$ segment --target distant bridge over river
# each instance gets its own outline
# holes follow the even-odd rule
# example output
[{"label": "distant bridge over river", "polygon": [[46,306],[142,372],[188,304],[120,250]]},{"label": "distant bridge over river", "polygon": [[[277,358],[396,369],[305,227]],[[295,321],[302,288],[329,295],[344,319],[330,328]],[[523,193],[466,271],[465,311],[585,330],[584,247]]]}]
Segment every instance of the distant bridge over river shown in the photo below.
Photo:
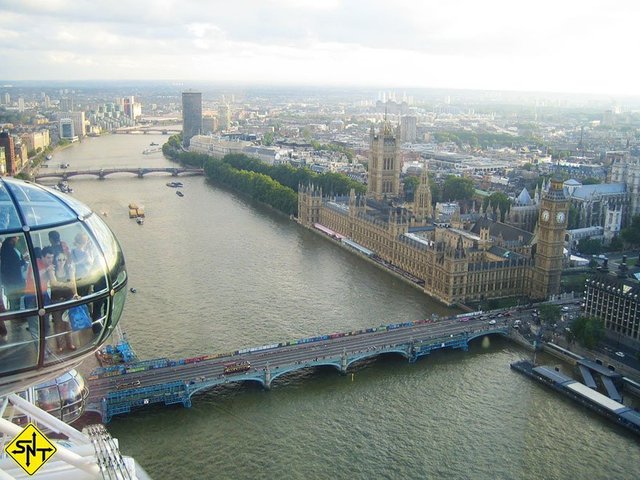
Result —
[{"label": "distant bridge over river", "polygon": [[122,173],[133,174],[142,179],[145,175],[159,173],[169,174],[173,176],[186,175],[204,175],[204,169],[200,168],[167,167],[163,168],[131,167],[123,168],[98,169],[78,170],[58,170],[44,173],[40,173],[35,176],[35,181],[52,178],[66,180],[72,177],[81,176],[94,176],[101,180],[110,175]]},{"label": "distant bridge over river", "polygon": [[146,126],[126,127],[122,127],[114,130],[110,133],[119,134],[150,134],[150,133],[167,135],[170,134],[182,133],[182,127],[170,126],[165,126],[157,125],[155,126]]}]

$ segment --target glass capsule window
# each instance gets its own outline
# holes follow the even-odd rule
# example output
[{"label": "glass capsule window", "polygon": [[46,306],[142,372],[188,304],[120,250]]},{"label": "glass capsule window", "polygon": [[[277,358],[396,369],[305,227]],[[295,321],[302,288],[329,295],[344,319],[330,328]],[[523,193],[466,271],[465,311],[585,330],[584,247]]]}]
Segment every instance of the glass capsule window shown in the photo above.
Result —
[{"label": "glass capsule window", "polygon": [[87,207],[71,197],[39,185],[4,177],[0,183],[0,394],[4,393],[3,385],[15,382],[14,376],[22,372],[41,369],[51,372],[70,368],[84,356],[95,351],[108,336],[122,313],[127,277],[123,253],[114,235],[104,222]]},{"label": "glass capsule window", "polygon": [[[56,378],[32,387],[28,390],[16,393],[27,401],[32,401],[40,408],[66,423],[70,423],[76,420],[82,415],[88,393],[84,379],[76,370],[71,370]],[[22,426],[30,422],[30,418],[8,404],[3,413],[3,418]],[[45,431],[49,430],[43,425],[38,426]]]}]

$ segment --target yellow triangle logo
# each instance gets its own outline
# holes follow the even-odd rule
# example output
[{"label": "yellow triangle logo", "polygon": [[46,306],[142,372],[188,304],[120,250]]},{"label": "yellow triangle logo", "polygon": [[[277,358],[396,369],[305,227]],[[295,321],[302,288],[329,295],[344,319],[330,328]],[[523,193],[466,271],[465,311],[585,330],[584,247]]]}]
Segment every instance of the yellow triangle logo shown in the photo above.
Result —
[{"label": "yellow triangle logo", "polygon": [[34,474],[56,453],[57,449],[37,427],[30,422],[5,448],[5,452],[30,476]]}]

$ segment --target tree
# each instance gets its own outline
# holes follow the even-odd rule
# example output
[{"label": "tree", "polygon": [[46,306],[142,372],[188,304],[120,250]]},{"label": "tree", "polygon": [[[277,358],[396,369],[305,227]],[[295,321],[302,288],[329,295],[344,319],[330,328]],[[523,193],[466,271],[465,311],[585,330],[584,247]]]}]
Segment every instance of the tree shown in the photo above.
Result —
[{"label": "tree", "polygon": [[409,202],[414,201],[415,191],[420,183],[420,179],[415,176],[406,176],[403,181],[405,198]]},{"label": "tree", "polygon": [[612,239],[609,246],[608,250],[611,251],[619,251],[623,250],[624,246],[622,239],[618,236]]},{"label": "tree", "polygon": [[263,145],[268,146],[272,145],[274,140],[274,134],[271,132],[266,132],[263,136],[262,141]]},{"label": "tree", "polygon": [[584,185],[588,185],[599,184],[602,182],[598,179],[593,177],[590,177],[585,179],[580,182]]},{"label": "tree", "polygon": [[578,228],[579,220],[579,210],[572,204],[569,205],[568,218],[568,229],[573,229]]},{"label": "tree", "polygon": [[637,215],[632,218],[631,224],[626,228],[621,231],[621,236],[623,240],[632,246],[636,246],[640,245],[640,215]]},{"label": "tree", "polygon": [[580,344],[587,348],[594,348],[604,336],[604,326],[601,320],[590,317],[581,316],[574,320],[571,326],[571,330]]},{"label": "tree", "polygon": [[584,239],[579,241],[578,246],[578,250],[583,254],[591,254],[596,255],[602,253],[603,249],[602,244],[600,240],[590,239]]},{"label": "tree", "polygon": [[451,175],[449,175],[446,179],[443,186],[441,195],[443,201],[464,201],[469,200],[473,197],[475,190],[472,180]]},{"label": "tree", "polygon": [[511,202],[507,195],[501,192],[494,192],[488,197],[483,200],[483,210],[485,213],[489,205],[492,209],[495,216],[497,211],[500,210],[500,221],[504,222],[506,215],[510,209]]},{"label": "tree", "polygon": [[539,307],[539,318],[541,322],[547,324],[551,325],[557,322],[561,317],[561,310],[560,306],[553,304],[544,304]]}]

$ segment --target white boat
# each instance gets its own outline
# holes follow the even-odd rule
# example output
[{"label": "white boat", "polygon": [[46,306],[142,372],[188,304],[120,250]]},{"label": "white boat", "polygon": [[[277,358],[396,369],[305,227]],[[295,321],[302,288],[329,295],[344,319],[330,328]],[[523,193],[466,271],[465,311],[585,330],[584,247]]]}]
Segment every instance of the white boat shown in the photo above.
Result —
[{"label": "white boat", "polygon": [[160,152],[162,151],[162,148],[160,147],[151,147],[151,148],[144,149],[142,153],[146,155],[149,154]]}]

